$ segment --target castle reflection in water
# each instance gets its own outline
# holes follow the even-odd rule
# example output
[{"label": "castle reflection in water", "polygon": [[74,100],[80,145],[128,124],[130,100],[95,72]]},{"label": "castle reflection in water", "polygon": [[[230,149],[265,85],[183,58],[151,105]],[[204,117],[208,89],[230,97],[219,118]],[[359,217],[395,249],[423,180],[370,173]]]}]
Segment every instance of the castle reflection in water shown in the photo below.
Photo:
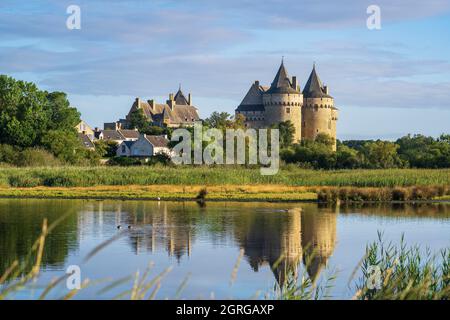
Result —
[{"label": "castle reflection in water", "polygon": [[[42,261],[43,269],[63,270],[70,256],[76,256],[83,244],[97,245],[117,234],[119,224],[125,232],[120,244],[125,246],[127,251],[137,255],[168,254],[173,263],[183,263],[204,244],[217,248],[209,259],[222,260],[221,248],[236,248],[236,260],[240,249],[244,252],[245,259],[254,271],[275,266],[272,270],[279,284],[285,283],[287,274],[299,275],[306,271],[312,280],[317,280],[336,247],[336,227],[338,216],[353,215],[355,208],[341,206],[337,209],[316,204],[232,203],[220,203],[208,202],[204,208],[194,203],[138,201],[109,201],[0,199],[0,275],[17,260],[24,261],[28,255],[32,243],[38,238],[43,219],[47,218],[50,224],[58,220],[65,213],[68,217],[59,223],[46,240]],[[394,218],[414,220],[418,219],[447,221],[450,217],[450,206],[443,204],[403,205],[362,206],[357,208],[358,216],[384,216],[390,219]]]},{"label": "castle reflection in water", "polygon": [[[103,228],[97,224],[107,223],[125,228],[131,227],[127,233],[129,243],[136,254],[164,250],[179,262],[184,257],[188,259],[195,247],[196,239],[201,236],[212,237],[212,242],[219,244],[225,241],[232,241],[244,251],[244,256],[255,273],[263,266],[271,268],[277,281],[280,285],[284,283],[288,274],[298,277],[298,270],[303,265],[312,280],[316,280],[334,250],[336,239],[336,229],[337,213],[331,208],[321,208],[314,204],[303,204],[298,207],[283,209],[278,205],[268,205],[263,208],[246,203],[230,205],[210,203],[205,209],[191,203],[177,204],[168,203],[132,202],[116,203],[113,207],[99,202],[94,209],[98,214],[90,217],[98,221],[78,221],[84,225],[96,226]],[[109,218],[107,222],[100,219],[105,213]],[[111,209],[114,213],[114,222],[111,218]],[[79,215],[85,219],[86,215]],[[79,230],[87,230],[83,227]]]}]

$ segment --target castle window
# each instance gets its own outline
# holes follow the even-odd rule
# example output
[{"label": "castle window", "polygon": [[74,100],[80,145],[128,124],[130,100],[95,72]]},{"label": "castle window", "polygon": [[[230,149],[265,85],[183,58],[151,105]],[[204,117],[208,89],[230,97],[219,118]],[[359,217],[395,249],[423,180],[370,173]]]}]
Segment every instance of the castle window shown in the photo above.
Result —
[{"label": "castle window", "polygon": [[286,113],[290,113],[290,108],[286,108]]}]

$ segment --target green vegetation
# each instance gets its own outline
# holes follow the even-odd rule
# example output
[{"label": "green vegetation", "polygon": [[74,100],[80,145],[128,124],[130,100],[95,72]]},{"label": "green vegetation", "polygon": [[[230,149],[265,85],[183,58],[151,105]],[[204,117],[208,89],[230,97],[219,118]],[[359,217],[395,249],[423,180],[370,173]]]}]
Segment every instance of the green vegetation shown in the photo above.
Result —
[{"label": "green vegetation", "polygon": [[[421,248],[417,246],[411,247],[407,247],[402,238],[400,245],[396,246],[382,241],[381,234],[379,234],[379,241],[372,244],[367,247],[365,256],[362,262],[362,276],[357,286],[356,298],[363,300],[448,300],[450,297],[450,250],[444,250],[440,252],[440,257],[436,255],[432,255],[428,250],[425,253],[421,252]],[[379,279],[374,278],[378,276],[369,270],[371,266],[377,266],[379,269]]]},{"label": "green vegetation", "polygon": [[315,141],[303,141],[298,144],[293,144],[286,146],[286,137],[282,141],[280,153],[282,160],[286,163],[291,163],[302,167],[320,169],[354,169],[358,168],[373,169],[404,168],[450,168],[450,140],[449,135],[442,135],[437,139],[420,135],[402,137],[395,142],[383,141],[379,140],[375,141],[337,141],[337,149],[335,153],[332,149],[334,142],[330,137],[324,134],[319,134]]},{"label": "green vegetation", "polygon": [[[29,166],[41,165],[44,158],[49,158],[48,165],[55,164],[59,161],[63,163],[84,165],[98,162],[100,156],[95,153],[84,148],[77,136],[75,127],[80,121],[80,114],[75,108],[71,107],[65,93],[59,92],[49,92],[40,90],[32,83],[16,80],[1,74],[0,79],[0,162],[16,165]],[[20,161],[24,156],[28,157],[26,161]],[[58,160],[50,159],[53,154]],[[51,155],[44,154],[43,148]]]},{"label": "green vegetation", "polygon": [[202,185],[206,186],[235,185],[274,185],[297,186],[327,186],[350,187],[392,187],[419,186],[450,186],[450,169],[420,169],[348,170],[322,171],[303,169],[292,166],[282,167],[277,175],[269,176],[262,176],[258,167],[224,166],[184,166],[170,167],[158,165],[157,166],[121,167],[75,167],[71,166],[50,168],[43,167],[37,168],[26,168],[0,167],[0,186],[11,187],[47,186],[52,187],[77,187],[133,185]]},{"label": "green vegetation", "polygon": [[[194,200],[201,189],[206,188],[208,194],[205,200],[274,201],[318,201],[331,203],[339,201],[344,202],[381,202],[423,200],[446,200],[450,195],[450,169],[416,169],[350,170],[320,171],[289,166],[282,168],[278,174],[273,176],[261,176],[258,168],[250,168],[235,166],[185,166],[177,167],[162,165],[146,165],[127,167],[121,167],[134,159],[126,158],[111,158],[120,166],[78,167],[50,167],[28,168],[0,167],[0,196],[7,197],[71,198],[126,199]],[[45,153],[40,161],[52,161],[51,155]],[[25,156],[21,161],[27,161]],[[164,159],[154,159],[162,162]]]}]

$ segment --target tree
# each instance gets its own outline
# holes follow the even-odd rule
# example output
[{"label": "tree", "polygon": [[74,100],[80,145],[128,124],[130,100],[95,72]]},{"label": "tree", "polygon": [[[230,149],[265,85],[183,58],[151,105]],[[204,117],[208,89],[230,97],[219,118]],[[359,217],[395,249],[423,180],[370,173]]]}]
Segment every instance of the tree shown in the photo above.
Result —
[{"label": "tree", "polygon": [[361,166],[361,161],[360,156],[357,150],[351,148],[343,144],[339,143],[338,143],[337,147],[336,156],[336,168],[343,169],[353,169],[357,168]]},{"label": "tree", "polygon": [[34,84],[21,81],[17,81],[12,78],[5,76],[0,76],[0,142],[20,147],[30,147],[39,144],[40,137],[47,127],[49,120],[45,108],[47,105],[46,93],[38,90]]},{"label": "tree", "polygon": [[369,142],[364,144],[362,152],[365,160],[365,165],[370,168],[388,168],[405,167],[405,162],[398,156],[397,152],[399,145],[391,142],[378,140],[374,142]]},{"label": "tree", "polygon": [[279,130],[280,144],[280,148],[287,148],[293,145],[295,130],[295,128],[291,121],[287,120],[289,121],[280,122],[272,127]]},{"label": "tree", "polygon": [[117,146],[118,146],[117,142],[108,140],[96,140],[95,142],[94,140],[95,149],[99,157],[106,157],[110,158],[111,157],[115,157],[116,155]]},{"label": "tree", "polygon": [[[69,148],[75,145],[81,146],[74,128],[80,120],[80,113],[74,108],[70,107],[66,94],[59,92],[55,92],[49,93],[38,89],[35,84],[22,81],[17,81],[10,77],[4,76],[0,76],[0,143],[9,144],[21,148],[36,147],[45,146],[49,151],[54,152],[50,145],[57,145],[59,142],[50,142],[49,135],[59,140],[64,139],[72,144],[67,145]],[[57,151],[62,155],[63,151]],[[65,146],[61,144],[61,149]]]},{"label": "tree", "polygon": [[42,138],[42,145],[48,150],[53,153],[56,157],[65,162],[73,164],[79,163],[84,157],[88,155],[86,151],[87,151],[82,145],[77,135],[72,134],[74,130],[72,127],[72,130],[51,130],[46,133]]},{"label": "tree", "polygon": [[315,141],[317,143],[319,143],[328,146],[331,150],[334,145],[335,142],[333,138],[327,134],[325,133],[320,133],[316,136]]},{"label": "tree", "polygon": [[226,112],[213,112],[210,116],[210,117],[205,119],[203,124],[210,128],[224,129],[229,128],[230,128],[232,123],[230,114]]},{"label": "tree", "polygon": [[437,140],[432,137],[428,137],[421,135],[408,135],[397,140],[396,142],[399,146],[398,153],[401,158],[409,163],[411,167],[420,168],[435,168],[450,167],[450,140],[448,135],[441,135]]},{"label": "tree", "polygon": [[139,108],[131,112],[130,117],[130,124],[131,128],[136,129],[140,132],[145,132],[149,129],[150,125],[150,124],[144,113],[143,109]]}]

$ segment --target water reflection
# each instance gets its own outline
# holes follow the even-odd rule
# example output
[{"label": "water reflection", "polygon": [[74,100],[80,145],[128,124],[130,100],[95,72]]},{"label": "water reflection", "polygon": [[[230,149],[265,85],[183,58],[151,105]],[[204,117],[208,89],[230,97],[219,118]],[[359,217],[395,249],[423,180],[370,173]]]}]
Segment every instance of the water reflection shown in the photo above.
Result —
[{"label": "water reflection", "polygon": [[189,259],[200,243],[217,247],[217,255],[210,259],[221,259],[221,246],[232,247],[243,249],[245,258],[251,268],[257,273],[263,266],[268,267],[275,266],[272,271],[277,282],[281,285],[285,282],[288,273],[298,276],[300,267],[307,265],[306,270],[313,282],[318,278],[335,250],[337,239],[337,223],[339,214],[348,214],[356,212],[362,215],[397,217],[404,217],[448,219],[450,215],[450,206],[442,204],[427,205],[377,206],[345,207],[337,208],[308,204],[209,203],[203,208],[194,203],[149,202],[141,201],[91,201],[47,200],[0,200],[0,275],[16,260],[23,261],[39,234],[43,218],[48,218],[50,223],[65,213],[69,213],[69,217],[55,229],[47,239],[43,261],[44,268],[64,268],[68,256],[76,256],[79,245],[88,239],[98,244],[116,234],[118,224],[127,230],[126,243],[132,255],[150,255],[163,251],[181,265],[184,259]]}]

